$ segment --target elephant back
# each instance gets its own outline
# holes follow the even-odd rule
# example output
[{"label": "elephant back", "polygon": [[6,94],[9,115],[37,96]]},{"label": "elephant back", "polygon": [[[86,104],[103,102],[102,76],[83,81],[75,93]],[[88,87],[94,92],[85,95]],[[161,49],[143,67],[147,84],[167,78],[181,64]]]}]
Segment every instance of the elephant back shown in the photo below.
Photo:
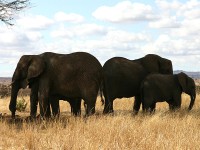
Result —
[{"label": "elephant back", "polygon": [[153,54],[149,54],[144,57],[134,61],[138,63],[139,63],[145,68],[148,73],[154,73],[169,74],[173,74],[173,69],[171,60],[164,58],[161,57],[157,55]]}]

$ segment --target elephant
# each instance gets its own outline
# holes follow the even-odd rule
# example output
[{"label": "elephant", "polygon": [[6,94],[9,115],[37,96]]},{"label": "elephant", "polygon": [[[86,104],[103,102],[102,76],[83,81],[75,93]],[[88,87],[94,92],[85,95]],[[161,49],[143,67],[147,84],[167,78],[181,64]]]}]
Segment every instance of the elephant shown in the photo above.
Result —
[{"label": "elephant", "polygon": [[53,113],[55,115],[59,113],[59,99],[63,98],[69,100],[73,110],[74,109],[79,109],[74,101],[78,101],[79,104],[82,98],[87,106],[86,111],[86,116],[91,115],[95,113],[95,107],[97,95],[99,90],[100,90],[103,78],[103,70],[101,65],[99,61],[92,55],[88,53],[84,52],[76,52],[69,54],[61,54],[50,52],[45,52],[38,55],[25,55],[21,57],[18,63],[12,78],[11,98],[10,101],[9,108],[12,113],[12,117],[16,116],[15,115],[16,109],[16,100],[18,92],[20,88],[26,88],[28,84],[31,89],[31,101],[32,105],[31,109],[34,116],[37,108],[37,100],[39,100],[40,111],[40,115],[45,118],[50,116],[50,110],[49,104],[51,103]]},{"label": "elephant", "polygon": [[114,57],[106,61],[103,67],[104,78],[103,83],[103,92],[105,99],[105,103],[103,113],[105,114],[114,112],[113,107],[113,103],[114,99],[119,98],[123,98],[123,97],[127,98],[135,96],[135,100],[133,108],[135,114],[137,114],[140,108],[141,103],[140,92],[140,85],[143,80],[148,74],[153,73],[169,74],[173,74],[173,69],[171,60],[164,58],[154,54],[149,54],[139,59],[134,60],[130,60],[122,57]]},{"label": "elephant", "polygon": [[142,101],[143,111],[148,112],[146,111],[155,112],[156,102],[161,102],[166,101],[169,105],[170,110],[180,109],[181,105],[181,96],[182,92],[184,92],[189,95],[190,95],[191,99],[190,104],[188,110],[191,110],[194,104],[196,97],[195,83],[193,79],[186,75],[185,73],[181,72],[181,73],[173,75],[153,74],[148,75],[144,80],[141,85],[141,93]]}]

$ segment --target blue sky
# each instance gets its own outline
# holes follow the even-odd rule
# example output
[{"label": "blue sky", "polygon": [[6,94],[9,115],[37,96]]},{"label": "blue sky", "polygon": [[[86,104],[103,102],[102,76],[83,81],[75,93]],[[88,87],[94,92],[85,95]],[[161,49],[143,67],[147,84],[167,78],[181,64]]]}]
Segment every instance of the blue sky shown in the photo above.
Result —
[{"label": "blue sky", "polygon": [[9,27],[0,22],[0,76],[12,76],[17,63],[21,56],[27,54],[39,54],[48,51],[60,53],[69,53],[77,51],[85,51],[90,53],[97,57],[103,65],[105,61],[115,56],[120,56],[132,59],[136,59],[150,53],[154,53],[172,60],[174,68],[174,70],[200,71],[200,1],[196,0],[162,0],[148,1],[142,0],[138,1],[134,0],[126,0],[122,1],[116,0],[87,0],[83,1],[77,0],[61,0],[57,1],[53,0],[44,1],[40,0],[31,0],[31,7],[16,15],[13,27]]}]

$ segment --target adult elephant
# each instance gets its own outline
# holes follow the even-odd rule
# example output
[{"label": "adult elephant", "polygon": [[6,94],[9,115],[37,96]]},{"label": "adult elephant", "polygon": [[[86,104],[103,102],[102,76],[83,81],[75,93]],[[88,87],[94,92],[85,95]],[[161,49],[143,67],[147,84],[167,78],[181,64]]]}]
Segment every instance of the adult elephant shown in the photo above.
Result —
[{"label": "adult elephant", "polygon": [[157,102],[161,102],[166,101],[169,105],[171,110],[177,109],[181,107],[181,96],[182,92],[184,92],[189,95],[190,95],[191,99],[190,104],[188,109],[191,110],[194,104],[196,96],[195,84],[194,80],[186,75],[185,73],[181,72],[181,73],[174,75],[151,74],[144,79],[144,80],[141,85],[141,93],[143,109],[145,112],[148,111],[152,112],[155,111],[156,103]]},{"label": "adult elephant", "polygon": [[[98,60],[95,57],[88,53],[83,52],[79,52],[68,54],[59,54],[48,52],[38,55],[30,55],[22,56],[19,61],[16,68],[12,78],[12,83],[11,98],[9,108],[12,113],[13,118],[15,116],[16,106],[16,100],[17,94],[20,88],[24,88],[28,85],[31,85],[33,96],[32,101],[39,99],[40,111],[40,115],[43,117],[50,117],[49,103],[53,103],[55,107],[51,109],[56,113],[58,113],[58,109],[57,105],[58,99],[63,98],[63,97],[69,99],[73,102],[73,100],[78,100],[84,99],[86,106],[86,115],[95,114],[95,108],[96,98],[103,78],[102,67]],[[36,96],[38,92],[38,97]],[[35,104],[32,105],[35,107]]]},{"label": "adult elephant", "polygon": [[121,57],[116,57],[112,58],[105,62],[105,63],[103,67],[104,76],[103,91],[105,99],[104,111],[102,112],[107,113],[111,113],[114,111],[113,108],[113,103],[114,99],[126,97],[126,98],[135,96],[135,100],[133,110],[134,108],[134,113],[136,113],[137,114],[140,108],[141,103],[140,92],[140,85],[143,80],[148,74],[153,73],[169,74],[173,74],[172,62],[170,60],[166,59],[154,54],[149,54],[144,57],[136,60],[131,60]]}]

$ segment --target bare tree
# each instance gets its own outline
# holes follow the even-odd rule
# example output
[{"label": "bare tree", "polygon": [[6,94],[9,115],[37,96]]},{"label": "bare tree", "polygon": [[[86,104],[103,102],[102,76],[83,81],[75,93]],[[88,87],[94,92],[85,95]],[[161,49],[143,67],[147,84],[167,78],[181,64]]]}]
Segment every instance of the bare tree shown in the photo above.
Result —
[{"label": "bare tree", "polygon": [[15,14],[20,11],[27,7],[30,3],[29,4],[29,0],[18,0],[12,1],[14,0],[10,1],[12,0],[0,0],[0,20],[9,25],[14,25],[10,22],[14,19]]}]

